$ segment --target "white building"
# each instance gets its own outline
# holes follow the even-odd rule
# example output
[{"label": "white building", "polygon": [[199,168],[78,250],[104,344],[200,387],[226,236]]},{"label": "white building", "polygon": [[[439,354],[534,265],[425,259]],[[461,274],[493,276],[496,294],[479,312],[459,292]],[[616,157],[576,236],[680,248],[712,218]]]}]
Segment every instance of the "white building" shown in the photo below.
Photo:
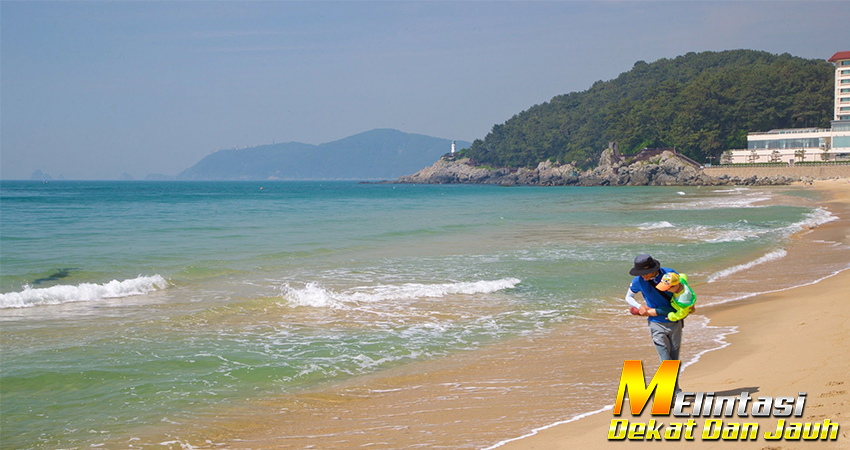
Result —
[{"label": "white building", "polygon": [[850,160],[850,51],[835,53],[828,61],[835,65],[834,119],[828,129],[811,128],[807,129],[779,129],[766,132],[748,133],[748,148],[744,150],[733,150],[727,154],[724,163],[756,163],[779,162],[791,163],[803,161],[821,161]]},{"label": "white building", "polygon": [[839,52],[834,55],[828,61],[835,64],[835,104],[834,102],[835,111],[834,120],[839,121],[850,120],[850,51]]}]

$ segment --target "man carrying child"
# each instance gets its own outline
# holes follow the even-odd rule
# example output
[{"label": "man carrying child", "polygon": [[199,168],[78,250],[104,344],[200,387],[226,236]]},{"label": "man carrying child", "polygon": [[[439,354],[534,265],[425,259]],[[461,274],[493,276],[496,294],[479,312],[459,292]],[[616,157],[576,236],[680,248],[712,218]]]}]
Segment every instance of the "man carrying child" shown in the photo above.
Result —
[{"label": "man carrying child", "polygon": [[[634,276],[626,296],[626,302],[630,304],[632,314],[648,318],[651,337],[661,360],[679,360],[682,333],[684,322],[683,317],[692,311],[695,297],[691,288],[686,284],[687,278],[680,275],[672,269],[661,267],[659,262],[646,253],[636,256],[630,274]],[[641,293],[646,304],[642,305],[637,302],[634,295]],[[679,300],[678,309],[670,302]],[[678,381],[675,390],[679,391]]]}]

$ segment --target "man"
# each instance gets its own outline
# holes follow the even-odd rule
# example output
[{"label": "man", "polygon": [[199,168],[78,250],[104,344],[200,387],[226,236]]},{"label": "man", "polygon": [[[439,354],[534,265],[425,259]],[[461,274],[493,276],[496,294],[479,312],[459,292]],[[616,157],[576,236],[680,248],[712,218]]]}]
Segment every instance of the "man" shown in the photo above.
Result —
[{"label": "man", "polygon": [[[629,273],[634,276],[626,296],[626,302],[632,305],[631,313],[637,315],[648,318],[651,337],[661,360],[679,360],[679,353],[684,320],[673,322],[667,319],[668,314],[675,311],[671,304],[671,296],[661,291],[656,287],[667,273],[678,273],[672,269],[661,267],[660,263],[648,254],[639,254],[634,261],[634,266]],[[641,305],[636,301],[635,296],[639,291],[642,295],[646,305]],[[675,391],[680,391],[677,379]]]}]

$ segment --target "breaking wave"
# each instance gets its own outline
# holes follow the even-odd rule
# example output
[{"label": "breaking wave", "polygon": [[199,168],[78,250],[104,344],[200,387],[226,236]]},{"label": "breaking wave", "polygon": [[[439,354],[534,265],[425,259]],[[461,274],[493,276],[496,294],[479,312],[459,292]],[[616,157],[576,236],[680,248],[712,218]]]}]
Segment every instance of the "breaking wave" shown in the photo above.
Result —
[{"label": "breaking wave", "polygon": [[749,208],[764,207],[756,204],[772,199],[771,195],[765,192],[753,191],[743,188],[738,189],[720,190],[713,191],[714,194],[722,194],[717,196],[697,198],[688,202],[663,204],[656,206],[656,209],[675,210],[705,210],[735,208]]},{"label": "breaking wave", "polygon": [[136,278],[120,281],[115,280],[103,284],[83,283],[76,286],[70,285],[58,285],[46,288],[39,288],[35,289],[26,285],[22,291],[4,294],[0,294],[0,308],[19,308],[61,304],[73,302],[81,302],[96,301],[109,298],[117,298],[145,294],[168,286],[168,282],[161,275],[141,276]]},{"label": "breaking wave", "polygon": [[723,278],[739,271],[745,270],[764,263],[780,259],[787,255],[787,251],[781,249],[770,252],[753,261],[743,264],[731,267],[718,272],[708,277],[707,282],[711,283],[719,279]]},{"label": "breaking wave", "polygon": [[650,230],[668,228],[674,228],[674,225],[669,222],[665,221],[655,222],[644,223],[638,226],[638,229],[643,230]]},{"label": "breaking wave", "polygon": [[370,287],[355,288],[349,291],[335,292],[325,288],[316,283],[309,283],[303,288],[293,288],[287,284],[281,287],[282,295],[291,306],[301,306],[341,308],[348,304],[374,303],[390,300],[404,300],[420,298],[440,298],[448,295],[467,294],[465,295],[488,293],[513,288],[522,281],[513,277],[497,280],[488,280],[439,284],[424,284],[410,283],[399,285],[381,285]]},{"label": "breaking wave", "polygon": [[807,215],[805,219],[793,226],[804,229],[809,229],[817,227],[821,225],[838,219],[839,218],[824,208],[817,208]]}]

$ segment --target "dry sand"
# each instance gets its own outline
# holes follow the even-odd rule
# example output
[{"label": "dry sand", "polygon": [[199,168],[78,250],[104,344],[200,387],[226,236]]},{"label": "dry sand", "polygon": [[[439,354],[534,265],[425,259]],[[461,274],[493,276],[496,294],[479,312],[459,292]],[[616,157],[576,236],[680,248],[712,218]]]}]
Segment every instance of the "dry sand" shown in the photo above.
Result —
[{"label": "dry sand", "polygon": [[[686,368],[682,376],[684,390],[695,392],[714,392],[718,395],[737,395],[746,390],[753,397],[797,396],[797,392],[807,392],[807,398],[803,417],[788,422],[821,422],[826,418],[841,425],[837,441],[765,441],[761,434],[775,429],[778,421],[775,417],[757,420],[734,418],[725,421],[761,423],[757,441],[705,441],[698,435],[687,445],[697,445],[702,448],[747,448],[769,450],[791,449],[800,447],[821,449],[850,448],[850,271],[845,271],[815,284],[758,296],[733,303],[700,309],[700,313],[710,318],[712,326],[737,326],[737,332],[726,339],[731,344],[725,348],[707,353],[696,363]],[[616,417],[608,410],[576,421],[541,430],[537,434],[509,442],[498,448],[507,450],[528,449],[620,448],[627,446],[676,445],[654,441],[607,441],[610,422]],[[817,238],[850,244],[850,180],[816,181],[814,188],[828,191],[834,198],[825,204],[842,218],[811,232]],[[621,418],[646,423],[651,417],[646,410],[641,419],[631,417],[627,410]],[[672,417],[658,416],[657,421],[670,422]],[[700,433],[705,419],[697,417]],[[610,399],[612,405],[616,394],[612,391]]]}]

